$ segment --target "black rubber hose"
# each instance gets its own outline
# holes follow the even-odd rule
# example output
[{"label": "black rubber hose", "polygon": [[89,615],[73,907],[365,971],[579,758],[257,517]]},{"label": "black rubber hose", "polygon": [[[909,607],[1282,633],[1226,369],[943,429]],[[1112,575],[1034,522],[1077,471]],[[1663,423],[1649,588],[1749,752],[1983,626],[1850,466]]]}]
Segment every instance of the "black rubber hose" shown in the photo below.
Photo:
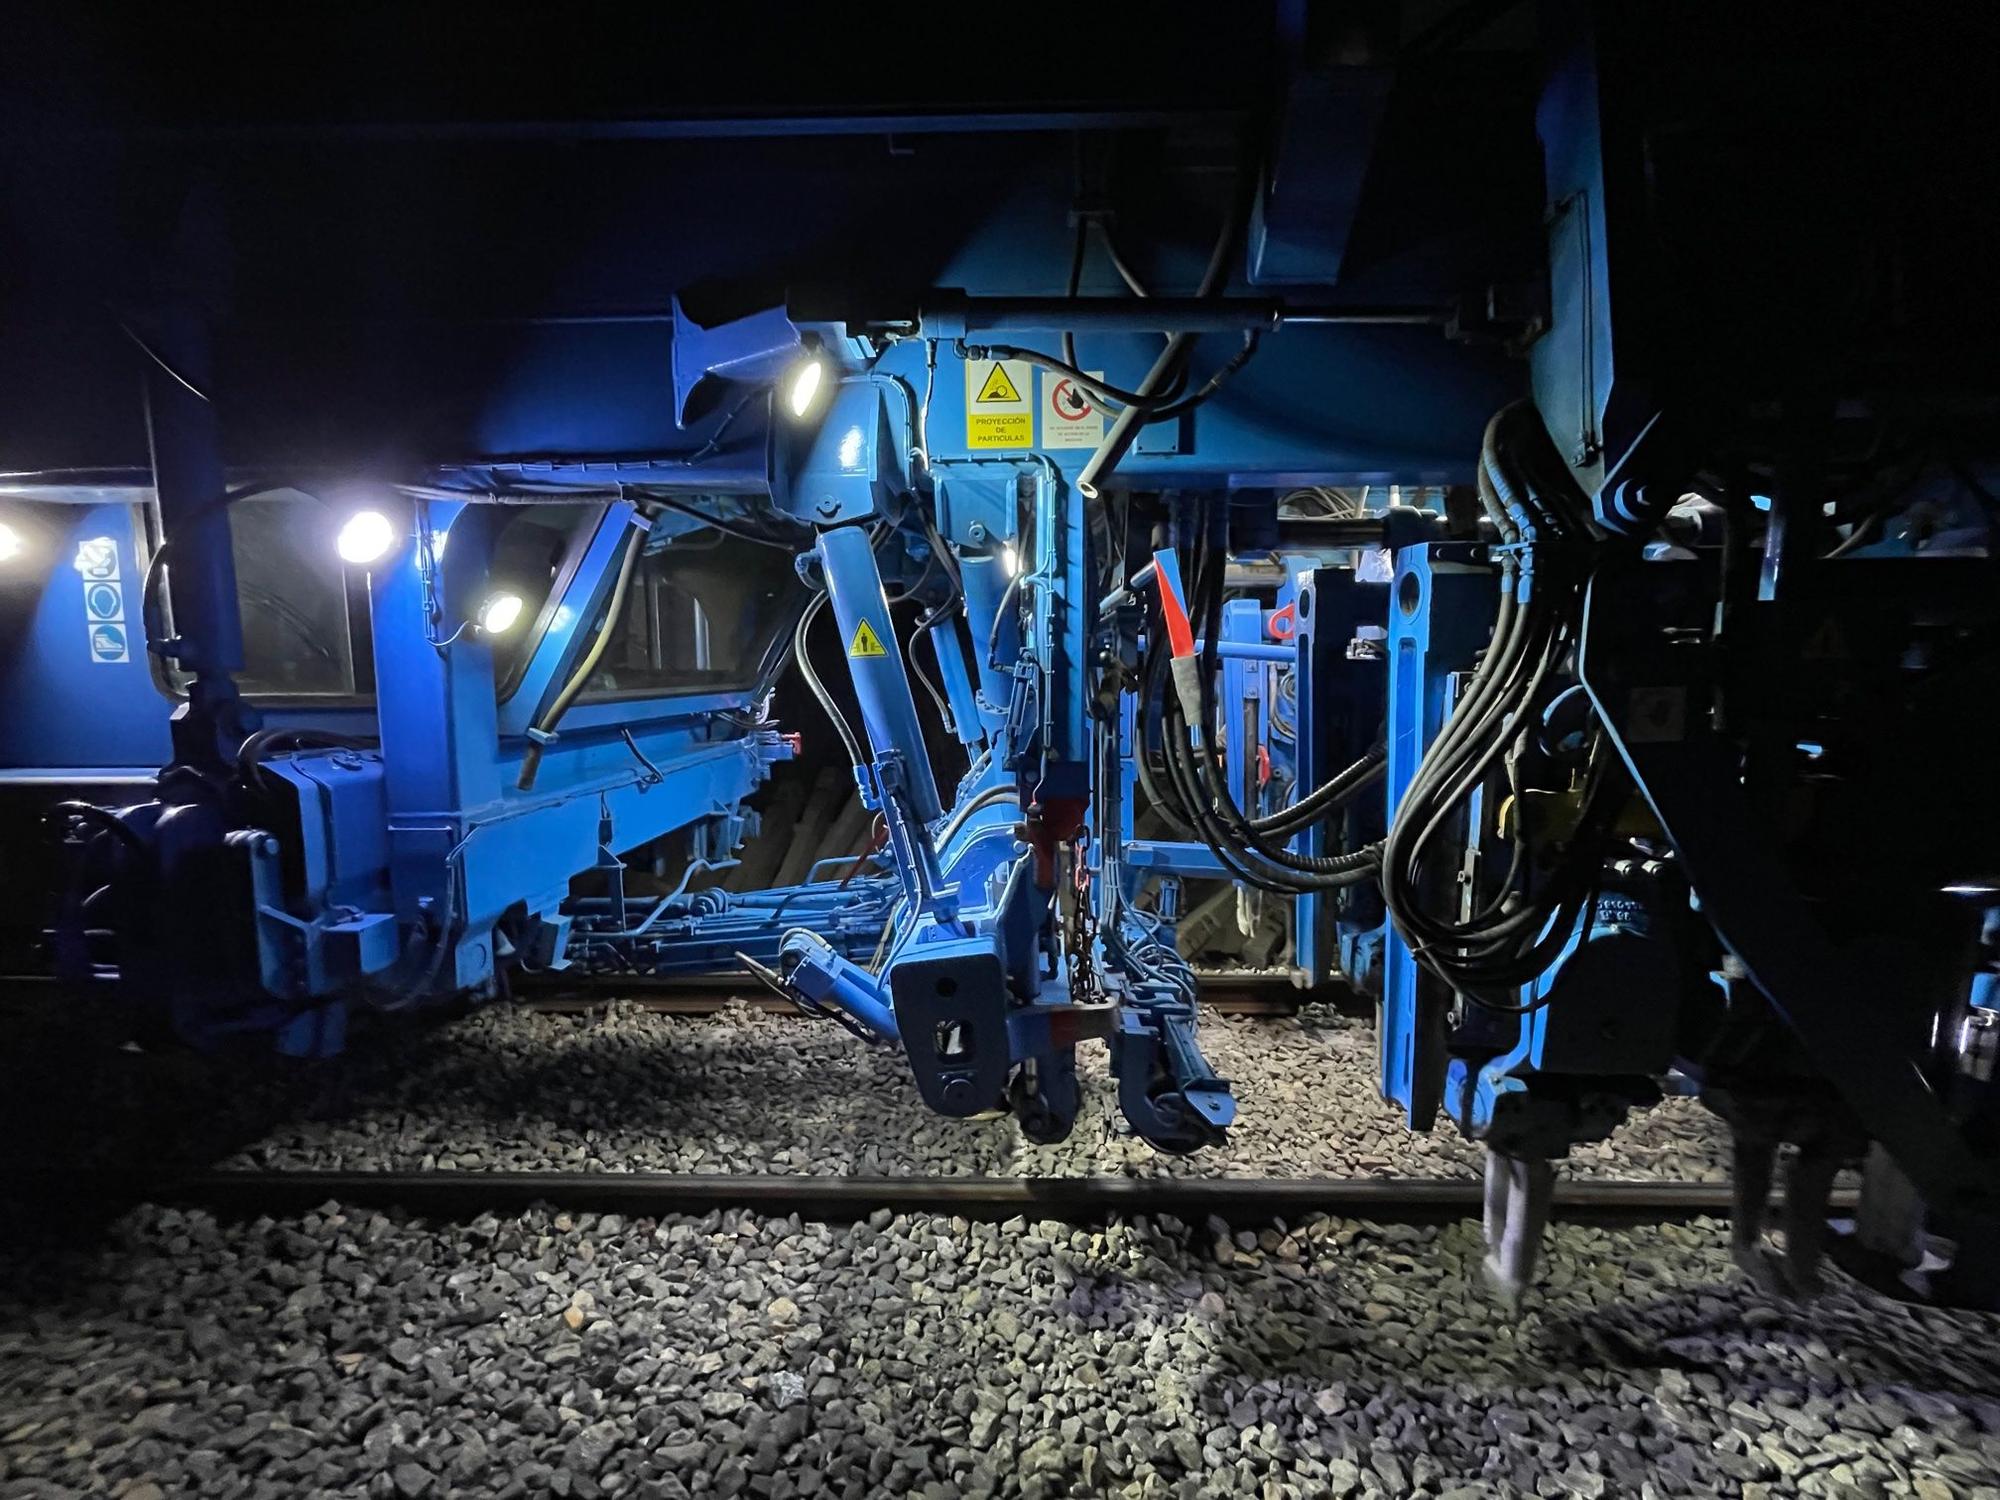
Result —
[{"label": "black rubber hose", "polygon": [[1479,470],[1481,500],[1506,541],[1520,548],[1521,562],[1510,571],[1513,550],[1502,561],[1502,606],[1493,641],[1481,662],[1472,687],[1426,755],[1391,824],[1383,870],[1383,895],[1397,926],[1425,966],[1473,1003],[1510,1014],[1533,1009],[1539,1002],[1498,1001],[1482,991],[1524,984],[1540,973],[1593,899],[1603,842],[1619,803],[1613,759],[1600,743],[1594,749],[1582,820],[1561,861],[1531,894],[1521,888],[1524,848],[1517,836],[1514,861],[1499,889],[1470,919],[1435,917],[1423,909],[1420,895],[1427,850],[1522,730],[1548,679],[1572,650],[1584,571],[1573,565],[1574,543],[1586,534],[1580,503],[1566,470],[1533,461],[1548,442],[1531,408],[1517,403],[1489,422]]},{"label": "black rubber hose", "polygon": [[264,757],[274,748],[313,748],[363,750],[376,748],[379,742],[372,738],[307,728],[274,728],[254,732],[243,741],[236,753],[237,770],[249,787],[261,791],[270,790],[264,779]]},{"label": "black rubber hose", "polygon": [[1188,837],[1194,834],[1193,817],[1179,797],[1178,787],[1162,786],[1154,771],[1152,757],[1146,740],[1157,726],[1164,742],[1164,730],[1160,716],[1150,711],[1154,702],[1162,701],[1166,690],[1166,649],[1156,628],[1141,675],[1142,698],[1138,726],[1138,742],[1134,747],[1134,759],[1138,782],[1152,807],[1178,836]]},{"label": "black rubber hose", "polygon": [[1195,805],[1197,830],[1221,863],[1244,883],[1278,894],[1295,895],[1308,891],[1333,889],[1374,878],[1379,852],[1377,845],[1333,858],[1346,863],[1340,870],[1310,871],[1277,866],[1243,844],[1203,802],[1209,789],[1203,784],[1198,755],[1186,744],[1188,729],[1177,708],[1170,705],[1166,717],[1166,731],[1174,748],[1169,757],[1169,767],[1183,796]]},{"label": "black rubber hose", "polygon": [[[1201,734],[1191,735],[1176,705],[1168,704],[1168,740],[1172,754],[1182,758],[1179,780],[1212,847],[1227,847],[1239,867],[1258,868],[1267,886],[1318,889],[1356,883],[1373,877],[1380,853],[1374,846],[1338,855],[1302,856],[1267,841],[1250,825],[1218,773],[1206,740],[1206,723]],[[1195,585],[1209,640],[1204,663],[1201,707],[1205,720],[1212,720],[1214,709],[1212,696],[1226,559],[1210,550]]]},{"label": "black rubber hose", "polygon": [[1346,805],[1357,795],[1380,780],[1386,770],[1386,749],[1377,745],[1306,796],[1273,814],[1250,820],[1260,834],[1269,836],[1295,833],[1321,819],[1326,813]]},{"label": "black rubber hose", "polygon": [[[1264,837],[1238,807],[1224,777],[1218,774],[1213,751],[1208,744],[1208,725],[1213,719],[1212,675],[1204,671],[1202,694],[1203,722],[1188,747],[1198,780],[1233,848],[1260,859],[1281,870],[1307,877],[1363,876],[1377,866],[1376,852],[1370,849],[1335,855],[1300,855]],[[1219,610],[1210,622],[1211,641],[1219,625]]]},{"label": "black rubber hose", "polygon": [[57,814],[81,819],[123,843],[139,857],[149,860],[151,852],[141,836],[110,809],[78,800],[66,800],[56,804],[49,810],[52,816]]},{"label": "black rubber hose", "polygon": [[[578,695],[601,659],[620,614],[646,538],[645,531],[636,531],[625,552],[609,598],[590,647],[557,697],[535,727],[544,736],[553,735],[564,714]],[[541,740],[530,738],[517,780],[517,790],[531,791],[537,778],[544,748]]]},{"label": "black rubber hose", "polygon": [[1215,711],[1213,693],[1220,669],[1220,638],[1226,576],[1226,557],[1219,547],[1211,547],[1198,587],[1203,594],[1201,615],[1206,629],[1200,671],[1202,720],[1188,747],[1200,782],[1208,794],[1208,803],[1231,836],[1232,845],[1275,866],[1301,874],[1339,874],[1369,866],[1373,862],[1348,855],[1322,856],[1299,855],[1265,839],[1237,805],[1209,742]]},{"label": "black rubber hose", "polygon": [[[1195,295],[1213,297],[1226,286],[1236,245],[1249,220],[1258,174],[1246,168],[1241,173],[1237,203],[1226,217]],[[1141,428],[1151,419],[1143,410],[1129,406],[1119,413],[1108,433],[1080,471],[1076,484],[1079,493],[1086,499],[1096,499],[1103,483],[1130,449]],[[1197,336],[1183,333],[1171,336],[1141,383],[1139,393],[1150,398],[1163,391],[1183,371]]]}]

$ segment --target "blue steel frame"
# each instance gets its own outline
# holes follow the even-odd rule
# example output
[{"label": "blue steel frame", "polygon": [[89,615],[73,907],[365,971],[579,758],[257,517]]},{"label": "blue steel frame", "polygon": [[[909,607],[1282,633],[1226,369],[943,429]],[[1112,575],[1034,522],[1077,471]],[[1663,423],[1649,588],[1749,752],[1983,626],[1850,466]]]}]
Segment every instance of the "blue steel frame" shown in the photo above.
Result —
[{"label": "blue steel frame", "polygon": [[[1492,571],[1477,559],[1480,550],[1460,544],[1427,544],[1400,551],[1389,614],[1386,806],[1398,806],[1426,750],[1449,716],[1459,685],[1486,641],[1498,606]],[[1411,1128],[1430,1129],[1442,1104],[1446,1070],[1445,1019],[1451,996],[1440,980],[1416,961],[1392,923],[1387,923],[1382,940],[1382,985],[1377,1024],[1379,1083],[1382,1097],[1400,1105]]]},{"label": "blue steel frame", "polygon": [[[1157,929],[1124,912],[1108,946],[1074,953],[1053,930],[1054,882],[1073,846],[1104,877],[1096,846],[1118,844],[1100,776],[1090,686],[1097,630],[1093,520],[1074,483],[1089,453],[1039,446],[999,453],[972,449],[960,360],[949,347],[909,340],[884,348],[773,311],[700,327],[675,303],[670,312],[624,325],[586,318],[534,330],[536,353],[483,414],[477,453],[546,451],[548,458],[473,460],[418,475],[434,497],[417,505],[408,534],[371,568],[376,747],[274,750],[264,764],[296,817],[262,828],[220,791],[217,818],[252,875],[262,989],[318,1019],[287,1045],[334,1046],[342,1007],[361,993],[394,1005],[495,988],[502,964],[615,963],[670,970],[729,951],[796,961],[801,979],[823,968],[877,1029],[895,1029],[900,975],[951,963],[1001,976],[1009,1067],[1033,1075],[1026,1105],[1053,1131],[1074,1111],[1073,1045],[1086,1036],[1113,1038],[1134,1124],[1176,1148],[1213,1136],[1234,1109],[1194,1046],[1191,996]],[[536,726],[591,648],[635,520],[632,505],[602,496],[627,484],[752,494],[747,510],[815,527],[812,559],[848,645],[866,622],[884,655],[850,656],[872,753],[860,779],[889,824],[897,889],[888,960],[876,975],[856,963],[890,887],[855,882],[854,920],[810,943],[789,924],[820,925],[832,899],[815,885],[728,901],[694,890],[639,920],[622,898],[618,854],[679,828],[705,829],[702,854],[724,859],[744,823],[744,801],[788,747],[768,728],[747,728],[757,693],[703,693],[575,704],[547,739]],[[1463,478],[1483,416],[1517,383],[1504,356],[1454,348],[1430,328],[1286,328],[1222,399],[1138,444],[1120,474],[1131,485],[1223,491],[1316,481]],[[204,674],[180,753],[229,748],[241,711],[229,696],[232,614],[215,415],[161,391],[156,461],[191,667]],[[593,517],[513,692],[496,700],[491,647],[471,627],[502,512],[479,496],[519,488],[555,497],[568,485]],[[887,606],[874,529],[892,530],[907,561],[946,552],[963,611],[928,627],[954,728],[978,767],[948,807],[930,771],[904,667]],[[686,443],[597,441],[627,417],[550,387],[595,360],[627,385],[669,331],[670,407]],[[1266,641],[1256,608],[1232,610],[1222,648],[1243,701],[1261,698],[1293,649]],[[774,418],[766,386],[811,340],[837,371],[822,408],[798,424]],[[1136,384],[1156,352],[1152,335],[1085,329],[1079,357],[1117,383]],[[1002,222],[940,273],[979,289],[1018,262],[1019,235]],[[1208,852],[1125,843],[1105,884],[1116,889],[1150,868],[1197,872]],[[168,355],[201,366],[206,329],[170,308]],[[1337,432],[1310,416],[1329,383],[1352,393],[1351,422]],[[1264,758],[1232,734],[1232,774],[1251,792]],[[261,722],[278,729],[322,722],[296,706],[265,705]],[[593,869],[612,876],[613,896],[576,897],[572,882]],[[516,785],[531,744],[542,759],[532,792]],[[1226,333],[1197,351],[1205,363],[1235,345]]]},{"label": "blue steel frame", "polygon": [[[254,728],[356,728],[353,715],[247,703],[225,500],[208,308],[229,241],[212,206],[195,196],[138,281],[166,289],[141,318],[150,452],[115,482],[150,484],[173,561],[179,661],[193,688],[168,721],[137,648],[120,661],[84,653],[80,586],[57,560],[35,591],[0,580],[0,613],[21,627],[0,682],[0,782],[84,774],[121,800],[134,761],[166,764],[153,797],[72,820],[70,843],[140,866],[172,943],[129,977],[170,979],[175,1016],[201,1033],[206,904],[250,897],[260,1003],[209,1030],[265,1025],[287,1050],[332,1051],[355,995],[395,1005],[496,988],[505,960],[681,967],[728,951],[776,961],[799,994],[905,1046],[927,1100],[954,1114],[989,1108],[1003,1078],[1022,1117],[1052,1135],[1075,1113],[1074,1043],[1109,1039],[1128,1120],[1170,1150],[1214,1138],[1235,1106],[1196,1048],[1192,981],[1171,951],[1175,876],[1225,874],[1204,847],[1131,839],[1135,702],[1093,706],[1095,535],[1074,483],[1086,452],[1046,450],[1039,416],[1019,452],[976,451],[953,335],[995,332],[1055,354],[1049,319],[960,303],[914,321],[887,347],[774,309],[705,327],[689,319],[646,254],[650,307],[633,314],[526,315],[498,361],[472,336],[454,349],[465,421],[423,450],[463,459],[406,476],[449,488],[682,486],[750,491],[757,516],[804,522],[846,643],[865,629],[885,650],[850,655],[872,752],[856,776],[891,828],[891,873],[759,894],[677,893],[634,922],[616,855],[679,828],[699,829],[697,864],[721,864],[745,823],[744,801],[789,747],[753,716],[756,693],[678,694],[575,706],[551,735],[537,726],[591,649],[635,520],[623,499],[604,502],[516,693],[496,701],[491,650],[469,626],[498,514],[473,500],[433,500],[373,576],[377,746],[275,750],[245,796],[234,750]],[[1831,1080],[1936,1198],[1990,1211],[1996,1190],[1911,1057],[1886,1057],[1859,965],[1840,963],[1773,844],[1753,839],[1734,747],[1698,711],[1670,738],[1638,720],[1637,701],[1705,704],[1719,652],[1663,650],[1652,630],[1684,599],[1592,595],[1580,672],[1601,721],[1702,895],[1702,916]],[[1452,345],[1430,328],[1285,325],[1213,403],[1140,436],[1116,482],[1159,493],[1272,492],[1294,483],[1465,482],[1483,425],[1524,383],[1510,353]],[[1544,30],[1555,55],[1538,106],[1550,305],[1529,318],[1528,378],[1544,423],[1607,530],[1628,531],[1654,513],[1612,484],[1672,400],[1646,280],[1658,238],[1633,220],[1651,196],[1624,98],[1602,91],[1585,9],[1557,6]],[[1273,712],[1279,670],[1298,683],[1291,783],[1311,787],[1367,747],[1386,702],[1386,795],[1349,833],[1364,842],[1400,800],[1488,631],[1494,593],[1485,563],[1447,547],[1403,548],[1388,600],[1334,567],[1296,584],[1297,639],[1269,644],[1256,606],[1232,603],[1222,622],[1228,777],[1246,806],[1276,794],[1260,772],[1287,755]],[[1424,1129],[1452,1078],[1461,1122],[1487,1129],[1556,1052],[1567,977],[1653,933],[1644,901],[1594,913],[1524,997],[1552,1002],[1447,1076],[1443,994],[1362,891],[1297,901],[1298,965],[1315,979],[1339,967],[1380,994],[1381,1090]],[[1252,285],[1437,291],[1451,280],[1507,297],[1450,249],[1410,256],[1347,257],[1376,140],[1395,126],[1385,69],[1317,69],[1294,51],[1277,106],[1279,169],[1256,195],[1244,270]],[[985,215],[926,212],[941,228],[899,266],[1021,304],[1058,283],[1077,209],[1066,152],[1020,168],[1020,197]],[[926,758],[882,574],[935,604],[940,556],[963,605],[928,625],[955,731],[975,762],[948,806]],[[1086,110],[1050,115],[593,124],[590,137],[1120,127],[1159,117]],[[1158,347],[1103,267],[1092,269],[1120,305],[1064,308],[1080,365],[1135,387]],[[812,340],[846,373],[810,422],[777,423],[763,387]],[[140,542],[128,507],[93,494],[58,519],[30,497],[48,540],[118,539],[137,585]],[[767,224],[686,235],[702,273],[797,269],[780,254],[737,265]],[[1228,302],[1182,309],[1202,335],[1196,380],[1221,364],[1253,309],[1237,287]],[[1087,877],[1083,946],[1057,927],[1055,885],[1073,848]],[[267,409],[263,429],[230,446],[248,474],[290,451]],[[580,254],[571,287],[591,306],[618,305],[622,283]],[[1167,304],[1190,250],[1162,244],[1143,262]],[[838,183],[796,206],[842,231]],[[1352,652],[1360,625],[1386,619],[1386,660]],[[1033,517],[1022,578],[1007,576],[1025,497]],[[1303,48],[1304,7],[1285,5],[1283,44]],[[573,881],[596,869],[614,894],[575,897]],[[533,747],[545,770],[525,793],[515,774]],[[873,528],[895,533],[902,564],[878,557]],[[1132,909],[1150,880],[1162,887],[1157,915]],[[860,961],[881,928],[889,943],[879,970]],[[1717,329],[1692,321],[1702,364]]]}]

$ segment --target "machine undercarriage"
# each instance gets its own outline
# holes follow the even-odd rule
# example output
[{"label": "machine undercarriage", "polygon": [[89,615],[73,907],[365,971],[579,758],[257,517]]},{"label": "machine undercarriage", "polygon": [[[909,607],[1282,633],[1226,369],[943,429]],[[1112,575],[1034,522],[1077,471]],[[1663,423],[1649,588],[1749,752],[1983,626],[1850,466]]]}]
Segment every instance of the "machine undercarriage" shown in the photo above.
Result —
[{"label": "machine undercarriage", "polygon": [[[1509,79],[1476,194],[1393,104],[1416,62],[1295,42],[1276,115],[1249,123],[1074,120],[1007,208],[967,208],[942,292],[909,259],[806,293],[777,256],[742,290],[729,233],[688,234],[669,303],[640,313],[536,312],[484,412],[529,411],[524,439],[373,458],[369,410],[332,376],[315,388],[351,441],[337,462],[258,408],[232,433],[227,317],[204,280],[232,222],[215,195],[190,189],[172,214],[154,294],[114,320],[113,368],[145,379],[144,462],[9,462],[0,509],[0,603],[15,640],[5,774],[48,834],[9,842],[56,894],[10,930],[11,948],[163,1039],[331,1056],[355,1014],[504,998],[521,975],[752,972],[809,1013],[901,1050],[923,1102],[948,1117],[1010,1113],[1031,1141],[1062,1140],[1078,1114],[1077,1048],[1107,1047],[1126,1126],[1164,1153],[1213,1145],[1246,1108],[1201,1053],[1197,979],[1176,938],[1195,893],[1230,885],[1246,932],[1276,913],[1299,987],[1345,986],[1375,1005],[1381,1090],[1414,1129],[1455,1128],[1487,1147],[1488,1280],[1506,1298],[1528,1288],[1561,1157],[1671,1093],[1698,1093],[1736,1132],[1739,1260],[1767,1287],[1812,1293],[1835,1173],[1866,1160],[1860,1240],[1903,1269],[1948,1239],[1958,1258],[1937,1293],[1989,1301],[2000,1174],[1988,1145],[2000,969],[2000,800],[1945,765],[1983,741],[2000,676],[1999,460],[1990,375],[1918,359],[1940,332],[1924,259],[1890,236],[1902,320],[1790,346],[1824,307],[1775,244],[1722,266],[1688,226],[1725,208],[1762,223],[1712,171],[1743,139],[1691,132],[1645,81],[1656,34],[1561,6]],[[868,815],[860,848],[789,883],[727,885],[777,767],[844,766]],[[1504,222],[1411,272],[1368,236],[1414,230],[1363,188],[1399,171]],[[1758,1241],[1779,1147],[1793,1147],[1781,1264]],[[1132,222],[1175,214],[1175,233],[1133,260]],[[947,180],[984,126],[938,130]],[[806,181],[771,132],[772,180]],[[644,418],[576,420],[627,398]]]}]

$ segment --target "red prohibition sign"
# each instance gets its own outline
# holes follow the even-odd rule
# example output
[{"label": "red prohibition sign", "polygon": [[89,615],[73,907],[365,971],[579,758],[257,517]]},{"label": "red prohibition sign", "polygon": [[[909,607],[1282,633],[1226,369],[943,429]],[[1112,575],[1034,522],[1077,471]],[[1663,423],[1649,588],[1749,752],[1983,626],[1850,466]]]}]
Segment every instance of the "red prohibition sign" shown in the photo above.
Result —
[{"label": "red prohibition sign", "polygon": [[1093,408],[1088,398],[1065,377],[1057,382],[1051,395],[1051,404],[1056,416],[1069,421],[1082,421],[1093,413]]}]

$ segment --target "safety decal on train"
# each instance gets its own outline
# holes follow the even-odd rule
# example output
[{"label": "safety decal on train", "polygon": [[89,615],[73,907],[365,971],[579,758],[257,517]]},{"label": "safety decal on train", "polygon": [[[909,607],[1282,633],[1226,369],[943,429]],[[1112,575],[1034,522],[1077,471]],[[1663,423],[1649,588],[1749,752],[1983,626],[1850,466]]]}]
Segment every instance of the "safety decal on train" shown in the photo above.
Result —
[{"label": "safety decal on train", "polygon": [[[1046,371],[1042,374],[1042,396],[1041,409],[1042,447],[1053,449],[1096,449],[1102,444],[1104,432],[1104,411],[1095,398],[1081,388],[1073,378]],[[1092,379],[1102,381],[1103,371],[1086,371]]]},{"label": "safety decal on train", "polygon": [[887,655],[886,649],[880,637],[865,617],[857,626],[848,650],[849,658],[879,658]]},{"label": "safety decal on train", "polygon": [[966,397],[966,445],[969,450],[992,449],[1028,449],[1034,446],[1033,369],[1026,360],[965,360],[964,364]]},{"label": "safety decal on train", "polygon": [[74,566],[81,579],[91,661],[110,664],[126,662],[131,658],[118,544],[114,537],[98,537],[80,542]]}]

